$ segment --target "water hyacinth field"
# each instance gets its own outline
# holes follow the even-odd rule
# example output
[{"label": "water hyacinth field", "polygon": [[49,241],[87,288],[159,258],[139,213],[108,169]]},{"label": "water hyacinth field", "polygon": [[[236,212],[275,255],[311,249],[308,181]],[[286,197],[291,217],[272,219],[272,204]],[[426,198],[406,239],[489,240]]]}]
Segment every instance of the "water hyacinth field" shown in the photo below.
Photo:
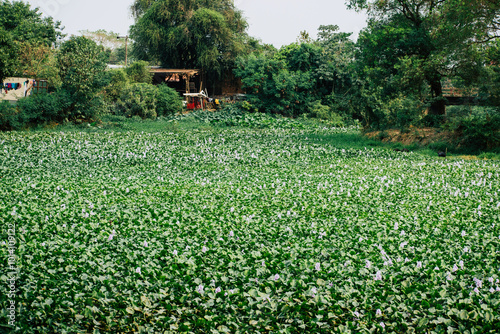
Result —
[{"label": "water hyacinth field", "polygon": [[[496,333],[500,332],[500,167],[498,161],[446,159],[368,147],[348,146],[353,130],[310,128],[298,129],[247,129],[241,128],[145,133],[131,131],[109,132],[19,132],[0,134],[0,198],[1,246],[0,329],[8,331],[9,282],[9,236],[6,226],[15,225],[17,279],[15,283],[16,325],[19,333],[338,333],[421,333]],[[331,140],[340,136],[347,138],[345,147]]]}]

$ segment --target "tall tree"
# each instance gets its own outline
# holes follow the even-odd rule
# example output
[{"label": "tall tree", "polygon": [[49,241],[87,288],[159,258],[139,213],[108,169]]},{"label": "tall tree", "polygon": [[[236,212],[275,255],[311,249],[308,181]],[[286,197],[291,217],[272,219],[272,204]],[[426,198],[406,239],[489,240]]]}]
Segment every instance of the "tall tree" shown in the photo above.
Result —
[{"label": "tall tree", "polygon": [[22,68],[18,67],[21,48],[25,48],[30,44],[36,47],[51,47],[63,37],[62,30],[60,22],[56,22],[50,17],[43,18],[41,13],[37,8],[32,10],[29,4],[18,1],[10,2],[11,1],[0,0],[0,83],[7,76],[19,74],[22,75]]},{"label": "tall tree", "polygon": [[[364,35],[373,37],[390,34],[394,48],[387,47],[381,50],[382,57],[373,52],[373,61],[395,68],[399,66],[402,58],[407,58],[406,62],[414,71],[418,66],[418,71],[430,87],[431,101],[430,114],[443,115],[445,111],[445,101],[443,97],[442,80],[447,77],[459,74],[471,76],[480,65],[477,49],[478,43],[489,39],[496,38],[495,31],[498,27],[500,9],[497,1],[493,0],[465,1],[460,0],[349,0],[348,4],[350,8],[367,9],[372,22],[371,27],[372,33],[376,30],[382,33]],[[385,33],[380,30],[388,29]]]},{"label": "tall tree", "polygon": [[246,36],[245,32],[247,25],[240,11],[235,8],[232,0],[136,0],[132,7],[132,12],[135,17],[135,23],[131,28],[131,37],[134,42],[134,53],[140,59],[148,60],[155,59],[164,67],[190,68],[200,68],[213,75],[220,75],[226,71],[244,47]]}]

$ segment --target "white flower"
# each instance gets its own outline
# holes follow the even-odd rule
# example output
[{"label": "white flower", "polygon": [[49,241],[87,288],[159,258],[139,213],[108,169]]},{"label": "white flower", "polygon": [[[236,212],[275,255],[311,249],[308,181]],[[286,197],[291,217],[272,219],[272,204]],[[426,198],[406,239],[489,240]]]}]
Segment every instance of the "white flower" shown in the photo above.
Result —
[{"label": "white flower", "polygon": [[274,280],[277,281],[280,279],[279,273],[278,275],[277,273],[274,277]]},{"label": "white flower", "polygon": [[141,274],[141,268],[139,267],[137,267],[135,271],[136,273]]},{"label": "white flower", "polygon": [[231,207],[230,210],[231,213],[234,212],[235,208],[234,210],[234,207]]},{"label": "white flower", "polygon": [[462,259],[459,263],[459,265],[461,268],[462,270],[464,267],[464,263]]},{"label": "white flower", "polygon": [[403,229],[400,234],[402,236],[406,235],[405,234],[405,232]]},{"label": "white flower", "polygon": [[380,309],[377,309],[376,312],[376,316],[381,316],[382,314],[382,313]]},{"label": "white flower", "polygon": [[230,231],[229,234],[230,237],[234,237],[234,232],[232,231]]},{"label": "white flower", "polygon": [[394,226],[394,230],[398,230],[399,228],[399,224],[396,222]]},{"label": "white flower", "polygon": [[311,290],[311,293],[315,295],[316,293],[317,295],[317,290],[314,286]]},{"label": "white flower", "polygon": [[149,242],[145,241],[144,240],[143,247],[148,247],[148,243]]},{"label": "white flower", "polygon": [[203,245],[202,252],[206,252],[209,250],[204,246]]},{"label": "white flower", "polygon": [[371,268],[371,262],[368,260],[366,260],[366,268],[369,268],[367,269]]},{"label": "white flower", "polygon": [[355,318],[359,318],[362,316],[358,313],[360,312],[355,311],[353,314],[357,317]]},{"label": "white flower", "polygon": [[174,256],[177,256],[178,253],[177,250],[174,250],[173,253]]},{"label": "white flower", "polygon": [[491,292],[489,293],[495,293],[495,289],[494,289],[491,287],[489,291]]},{"label": "white flower", "polygon": [[315,268],[316,271],[320,271],[320,263],[316,263]]},{"label": "white flower", "polygon": [[456,272],[458,269],[457,265],[455,263],[452,270],[452,272]]},{"label": "white flower", "polygon": [[374,281],[375,280],[382,280],[382,276],[381,271],[377,271],[376,274]]},{"label": "white flower", "polygon": [[466,233],[464,230],[461,232],[461,236],[464,237],[465,237]]},{"label": "white flower", "polygon": [[262,261],[262,266],[265,266],[265,261]]},{"label": "white flower", "polygon": [[422,262],[420,261],[418,261],[416,267],[417,268],[422,268]]}]

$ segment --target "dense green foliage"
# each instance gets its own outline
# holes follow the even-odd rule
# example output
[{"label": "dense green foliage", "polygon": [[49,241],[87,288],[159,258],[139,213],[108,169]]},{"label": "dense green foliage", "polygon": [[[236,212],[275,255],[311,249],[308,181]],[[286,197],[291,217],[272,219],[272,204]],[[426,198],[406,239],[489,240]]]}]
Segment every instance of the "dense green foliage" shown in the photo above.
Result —
[{"label": "dense green foliage", "polygon": [[125,70],[127,74],[128,78],[131,83],[143,83],[152,84],[152,74],[149,70],[148,63],[144,61],[137,61],[127,66]]},{"label": "dense green foliage", "polygon": [[182,99],[178,93],[173,89],[169,87],[165,84],[160,84],[162,85],[157,86],[156,109],[158,116],[164,116],[173,115],[179,113],[183,108]]},{"label": "dense green foliage", "polygon": [[123,90],[120,101],[118,103],[118,107],[122,114],[127,117],[138,116],[142,118],[157,118],[156,105],[156,98],[157,90],[153,85],[142,83],[136,83],[129,86]]},{"label": "dense green foliage", "polygon": [[142,118],[150,118],[154,119],[158,116],[166,116],[174,114],[182,110],[182,101],[178,93],[171,88],[165,85],[161,85],[157,87],[153,85],[144,83],[136,83],[126,86],[122,91],[120,98],[117,103],[118,114],[128,117],[138,116]]},{"label": "dense green foliage", "polygon": [[246,23],[241,14],[234,6],[233,1],[225,0],[210,1],[192,0],[136,0],[132,8],[135,15],[136,22],[131,28],[131,37],[134,41],[134,51],[139,59],[156,60],[160,62],[162,66],[172,68],[201,68],[210,76],[220,77],[240,51],[244,47]]},{"label": "dense green foliage", "polygon": [[42,13],[36,9],[32,9],[29,4],[19,1],[14,1],[0,0],[0,82],[3,82],[5,77],[21,74],[18,65],[21,54],[20,53],[19,43],[23,43],[39,45],[51,46],[59,40],[62,36],[60,22],[54,22],[51,17],[42,17]]},{"label": "dense green foliage", "polygon": [[[499,331],[499,236],[500,182],[498,161],[441,160],[409,153],[349,146],[354,133],[344,129],[321,128],[287,129],[278,127],[270,129],[229,128],[212,131],[111,132],[67,132],[1,133],[0,217],[5,224],[15,224],[16,265],[20,270],[16,281],[18,316],[16,323],[21,333],[88,332],[275,332],[292,333],[315,332],[439,332],[471,330],[482,333]],[[1,273],[0,304],[4,309],[7,302],[7,272]],[[7,258],[8,245],[0,243],[0,256]],[[345,147],[330,139],[344,136]],[[7,230],[1,229],[1,240],[6,240]],[[0,313],[0,321],[5,322],[5,313]]]},{"label": "dense green foliage", "polygon": [[249,100],[254,107],[261,111],[273,113],[278,113],[288,116],[297,116],[303,114],[309,114],[313,116],[333,120],[342,120],[342,116],[346,118],[352,118],[353,110],[345,96],[346,91],[352,86],[349,66],[352,61],[354,44],[349,38],[350,34],[338,33],[338,26],[321,26],[318,41],[313,43],[296,43],[283,47],[279,51],[256,54],[239,58],[235,73],[242,81],[243,87],[249,95]]}]

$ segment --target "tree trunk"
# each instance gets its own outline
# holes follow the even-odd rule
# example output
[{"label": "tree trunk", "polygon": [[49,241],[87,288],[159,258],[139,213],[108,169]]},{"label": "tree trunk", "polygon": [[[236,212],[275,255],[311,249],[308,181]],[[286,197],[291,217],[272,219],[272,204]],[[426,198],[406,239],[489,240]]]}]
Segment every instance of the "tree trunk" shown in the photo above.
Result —
[{"label": "tree trunk", "polygon": [[445,100],[443,97],[443,93],[442,84],[440,78],[438,78],[430,81],[431,89],[433,100],[429,109],[429,114],[432,115],[445,115],[446,109],[446,105]]}]

